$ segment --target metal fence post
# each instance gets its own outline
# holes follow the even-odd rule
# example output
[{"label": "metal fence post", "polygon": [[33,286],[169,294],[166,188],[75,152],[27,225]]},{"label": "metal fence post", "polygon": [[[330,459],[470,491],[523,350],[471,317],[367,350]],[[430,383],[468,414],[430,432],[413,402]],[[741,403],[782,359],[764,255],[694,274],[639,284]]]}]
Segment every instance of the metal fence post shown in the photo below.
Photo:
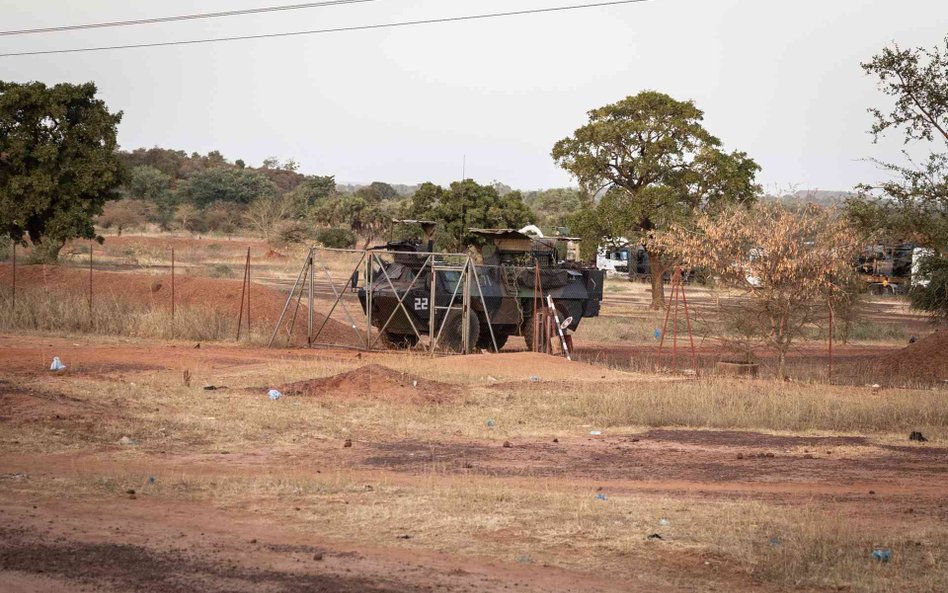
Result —
[{"label": "metal fence post", "polygon": [[173,246],[171,249],[171,330],[172,340],[175,336],[175,264],[175,250]]},{"label": "metal fence post", "polygon": [[94,242],[90,241],[89,262],[89,304],[90,326],[93,324],[93,279],[92,275],[93,271],[93,246]]}]

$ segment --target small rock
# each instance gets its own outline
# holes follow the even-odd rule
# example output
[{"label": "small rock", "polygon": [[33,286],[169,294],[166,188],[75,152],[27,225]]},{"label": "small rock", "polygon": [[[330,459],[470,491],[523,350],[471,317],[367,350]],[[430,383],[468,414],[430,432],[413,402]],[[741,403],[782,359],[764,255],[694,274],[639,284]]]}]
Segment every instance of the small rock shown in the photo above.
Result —
[{"label": "small rock", "polygon": [[814,459],[815,457],[811,454],[806,454],[802,457],[805,459]]},{"label": "small rock", "polygon": [[630,441],[634,443],[640,442],[640,439],[638,438],[634,438]]},{"label": "small rock", "polygon": [[508,441],[504,441],[503,445],[503,448],[512,448],[512,444]]},{"label": "small rock", "polygon": [[736,457],[740,460],[744,458],[744,457],[743,453],[738,453]]},{"label": "small rock", "polygon": [[315,561],[319,561],[323,560],[323,554],[318,552],[314,554],[313,559]]},{"label": "small rock", "polygon": [[663,540],[663,538],[660,534],[656,533],[655,533],[648,535],[646,539],[649,540]]},{"label": "small rock", "polygon": [[254,544],[255,544],[259,541],[255,538],[253,539],[251,539],[249,543]]},{"label": "small rock", "polygon": [[352,446],[352,442],[351,438],[346,438],[343,445],[344,448],[351,448]]},{"label": "small rock", "polygon": [[396,536],[397,539],[406,540],[413,538],[412,537],[412,536],[407,534],[404,534]]},{"label": "small rock", "polygon": [[917,431],[912,431],[909,437],[909,441],[927,442],[928,440],[921,432]]},{"label": "small rock", "polygon": [[132,495],[136,494],[136,491],[133,489],[128,489],[126,492],[127,494]]},{"label": "small rock", "polygon": [[559,443],[559,442],[558,438],[554,437],[552,442],[555,443]]},{"label": "small rock", "polygon": [[868,493],[870,495],[874,495],[877,493],[873,490],[869,490]]},{"label": "small rock", "polygon": [[365,485],[365,490],[368,491],[374,491],[374,487],[372,485],[368,484]]},{"label": "small rock", "polygon": [[765,457],[770,458],[774,458],[775,456],[775,454],[771,452],[767,452],[765,455]]}]

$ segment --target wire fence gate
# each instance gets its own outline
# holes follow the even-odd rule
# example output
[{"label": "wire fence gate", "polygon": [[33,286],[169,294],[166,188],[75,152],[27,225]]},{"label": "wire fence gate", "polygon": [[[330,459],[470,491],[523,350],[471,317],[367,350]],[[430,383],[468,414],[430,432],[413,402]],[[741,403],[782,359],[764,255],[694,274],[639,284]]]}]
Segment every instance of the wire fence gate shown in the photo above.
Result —
[{"label": "wire fence gate", "polygon": [[[473,258],[467,254],[404,251],[339,249],[310,247],[268,342],[270,347],[282,340],[285,346],[300,342],[299,335],[305,332],[305,346],[312,347],[346,348],[370,351],[389,346],[412,347],[419,343],[430,353],[438,351],[470,353],[474,347],[471,332],[486,326],[492,346],[497,350],[497,339],[489,322],[482,324],[480,317],[488,311],[480,277]],[[480,303],[480,314],[475,310],[474,303]]]}]

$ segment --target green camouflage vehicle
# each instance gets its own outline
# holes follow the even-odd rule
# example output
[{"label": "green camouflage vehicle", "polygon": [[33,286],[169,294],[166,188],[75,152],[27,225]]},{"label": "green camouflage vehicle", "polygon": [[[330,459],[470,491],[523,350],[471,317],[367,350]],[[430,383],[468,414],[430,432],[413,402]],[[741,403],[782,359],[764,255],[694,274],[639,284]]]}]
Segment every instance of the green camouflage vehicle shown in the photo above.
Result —
[{"label": "green camouflage vehicle", "polygon": [[[368,312],[366,302],[371,302],[373,325],[382,331],[382,340],[392,347],[410,348],[417,344],[420,335],[431,335],[429,307],[435,306],[435,333],[439,347],[457,352],[501,349],[511,335],[523,336],[529,350],[534,344],[534,301],[547,308],[547,296],[551,296],[564,330],[576,330],[583,318],[598,316],[603,293],[604,272],[586,267],[575,261],[576,239],[563,237],[538,238],[513,229],[475,229],[470,231],[481,239],[469,284],[471,313],[466,333],[463,328],[464,315],[457,295],[462,292],[458,282],[464,282],[464,268],[438,263],[435,267],[435,287],[431,288],[430,243],[430,227],[427,247],[419,241],[394,241],[375,248],[393,253],[391,263],[373,271],[371,286],[359,288],[358,295],[364,311]],[[535,289],[538,270],[542,290]],[[404,309],[397,304],[401,297]],[[467,333],[467,348],[463,341]]]}]

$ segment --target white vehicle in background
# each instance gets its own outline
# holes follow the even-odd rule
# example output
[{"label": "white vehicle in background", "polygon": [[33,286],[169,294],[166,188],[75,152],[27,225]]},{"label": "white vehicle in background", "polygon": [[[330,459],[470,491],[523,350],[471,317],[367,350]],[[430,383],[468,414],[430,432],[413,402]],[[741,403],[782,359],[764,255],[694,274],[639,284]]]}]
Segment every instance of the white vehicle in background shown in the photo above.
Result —
[{"label": "white vehicle in background", "polygon": [[627,276],[629,272],[629,266],[632,252],[628,240],[624,238],[618,238],[616,241],[601,245],[597,252],[596,267],[600,270],[605,271],[607,277]]},{"label": "white vehicle in background", "polygon": [[922,277],[920,268],[921,266],[921,260],[934,255],[934,250],[928,248],[914,247],[912,254],[911,274],[910,283],[911,286],[920,286],[925,287],[929,285],[930,281],[929,279]]}]

